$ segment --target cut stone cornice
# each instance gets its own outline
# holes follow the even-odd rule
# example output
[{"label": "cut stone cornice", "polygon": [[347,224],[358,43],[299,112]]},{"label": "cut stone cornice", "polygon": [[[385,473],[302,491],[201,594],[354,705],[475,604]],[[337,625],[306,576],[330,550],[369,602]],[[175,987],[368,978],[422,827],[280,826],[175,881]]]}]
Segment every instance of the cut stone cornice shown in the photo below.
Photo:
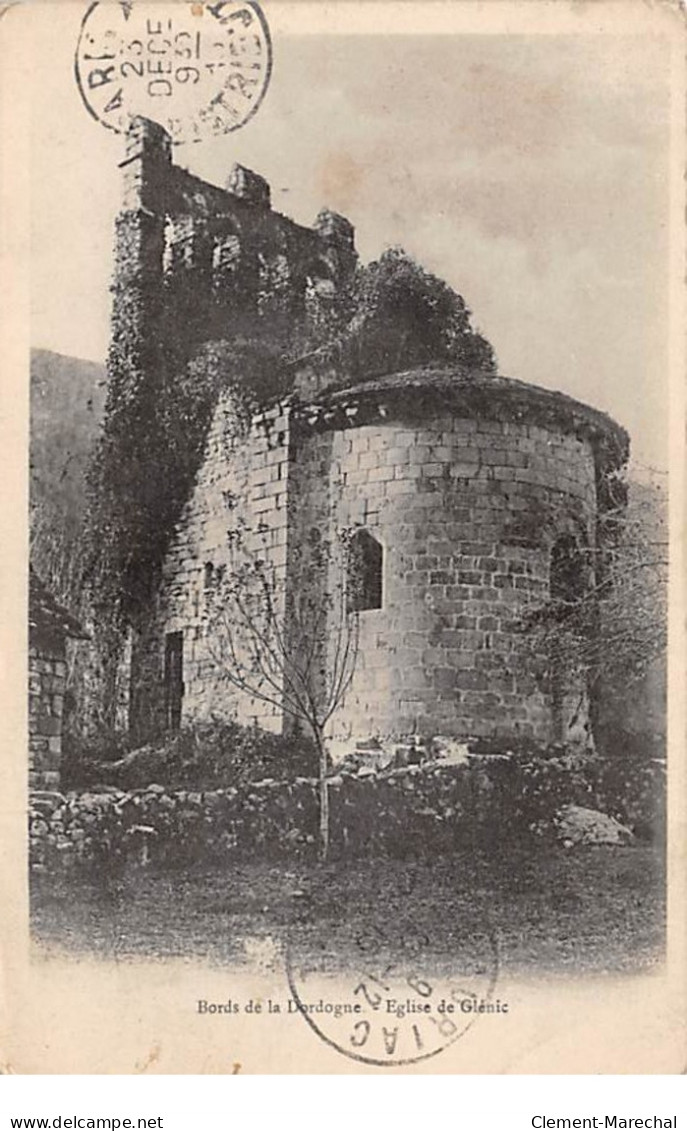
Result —
[{"label": "cut stone cornice", "polygon": [[629,438],[627,432],[608,415],[564,393],[544,388],[519,380],[451,367],[427,367],[387,375],[322,392],[313,401],[301,400],[298,412],[299,421],[316,428],[351,428],[382,419],[395,419],[434,413],[439,409],[460,417],[507,422],[540,427],[585,439],[593,445],[599,471],[606,473],[622,467],[629,457]]}]

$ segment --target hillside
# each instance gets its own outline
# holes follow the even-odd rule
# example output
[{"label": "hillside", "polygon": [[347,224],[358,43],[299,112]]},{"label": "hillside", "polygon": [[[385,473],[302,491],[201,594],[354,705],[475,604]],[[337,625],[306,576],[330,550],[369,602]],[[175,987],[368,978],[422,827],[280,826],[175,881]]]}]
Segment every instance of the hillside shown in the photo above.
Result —
[{"label": "hillside", "polygon": [[85,477],[93,443],[97,434],[104,407],[106,370],[104,365],[40,349],[31,350],[30,381],[30,485],[32,554],[36,566],[59,597],[68,597],[69,583],[64,575],[65,547],[76,547],[85,509]]}]

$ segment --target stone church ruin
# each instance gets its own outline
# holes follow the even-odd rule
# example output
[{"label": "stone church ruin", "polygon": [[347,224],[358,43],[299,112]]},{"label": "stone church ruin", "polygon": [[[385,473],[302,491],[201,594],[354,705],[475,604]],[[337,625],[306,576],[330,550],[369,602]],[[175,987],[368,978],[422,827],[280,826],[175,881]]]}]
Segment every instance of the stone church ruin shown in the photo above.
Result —
[{"label": "stone church ruin", "polygon": [[[127,673],[130,727],[139,737],[222,713],[278,731],[288,724],[285,712],[227,681],[217,607],[236,567],[237,531],[277,583],[274,609],[288,651],[293,614],[315,543],[328,548],[308,575],[309,596],[330,595],[317,628],[321,678],[326,682],[337,626],[349,616],[356,619],[355,663],[327,730],[340,742],[375,735],[388,740],[411,734],[441,734],[460,738],[519,733],[543,742],[564,738],[589,722],[584,686],[564,672],[546,680],[522,633],[522,612],[549,599],[571,600],[587,584],[601,514],[616,503],[616,474],[628,457],[628,437],[609,417],[565,395],[443,360],[366,373],[350,367],[345,352],[322,345],[297,353],[298,328],[325,318],[357,267],[353,226],[343,217],[324,210],[310,230],[272,210],[268,183],[255,173],[235,166],[224,189],[203,182],[172,163],[170,139],[161,128],[139,118],[132,128],[123,165],[124,200],[117,224],[109,405],[104,447],[117,436],[118,406],[125,403],[143,425],[138,439],[120,424],[118,482],[120,508],[133,507],[126,486],[142,480],[147,445],[195,446],[196,454],[172,491],[165,532],[149,534],[147,581],[125,612],[130,631]],[[283,366],[256,364],[254,342],[272,338],[275,357],[286,334],[295,344]],[[188,400],[188,424],[170,423],[159,408],[171,392]],[[244,388],[221,380],[225,350],[234,348],[234,368],[245,366]],[[147,482],[149,514],[169,483]],[[269,383],[269,395],[252,398],[253,384]]]}]

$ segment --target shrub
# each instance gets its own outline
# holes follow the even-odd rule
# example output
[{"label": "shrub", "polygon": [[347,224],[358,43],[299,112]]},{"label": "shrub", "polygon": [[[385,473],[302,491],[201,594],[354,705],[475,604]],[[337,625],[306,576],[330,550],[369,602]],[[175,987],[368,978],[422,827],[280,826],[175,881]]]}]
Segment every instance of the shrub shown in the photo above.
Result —
[{"label": "shrub", "polygon": [[290,780],[299,775],[308,776],[317,773],[317,758],[314,743],[299,730],[283,736],[268,732],[256,726],[245,727],[233,720],[214,719],[185,726],[172,741],[162,745],[171,756],[170,772],[177,771],[176,784],[206,788],[248,784],[267,778]]},{"label": "shrub", "polygon": [[542,828],[562,805],[574,804],[598,809],[628,826],[641,840],[661,840],[665,830],[666,770],[662,747],[651,737],[616,728],[601,737],[597,753],[585,752],[558,742],[542,746],[529,739],[480,739],[470,743],[472,753],[486,755],[509,754],[494,776],[496,787],[492,805],[498,807],[498,822],[503,836],[522,839],[538,826]]},{"label": "shrub", "polygon": [[603,736],[600,757],[591,769],[593,786],[599,807],[633,829],[636,835],[642,839],[655,841],[663,838],[665,832],[666,810],[666,771],[665,750],[662,742],[651,735],[615,728]]},{"label": "shrub", "polygon": [[80,751],[68,785],[111,784],[123,789],[142,788],[154,782],[169,788],[208,789],[248,784],[267,778],[284,780],[315,774],[317,765],[314,743],[300,732],[295,731],[287,735],[276,735],[255,726],[246,727],[233,720],[213,719],[189,724],[173,735],[166,735],[142,748],[127,752],[123,746],[113,747],[98,743]]},{"label": "shrub", "polygon": [[131,747],[126,735],[103,726],[94,733],[86,737],[76,733],[64,734],[63,739],[63,750],[61,766],[61,784],[66,790],[88,787],[105,781],[107,775],[103,773],[103,767],[110,763],[115,763],[126,756]]}]

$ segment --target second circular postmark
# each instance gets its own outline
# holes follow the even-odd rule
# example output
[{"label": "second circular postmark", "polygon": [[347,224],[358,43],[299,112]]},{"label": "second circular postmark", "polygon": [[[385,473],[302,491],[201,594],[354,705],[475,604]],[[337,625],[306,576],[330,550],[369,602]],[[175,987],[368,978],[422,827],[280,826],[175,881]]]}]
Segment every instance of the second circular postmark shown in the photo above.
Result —
[{"label": "second circular postmark", "polygon": [[484,923],[456,933],[448,945],[438,946],[422,926],[408,919],[396,926],[376,925],[360,930],[344,926],[319,938],[309,932],[306,938],[292,938],[288,947],[286,969],[291,996],[290,1011],[300,1013],[310,1028],[322,1041],[349,1058],[375,1067],[406,1067],[433,1058],[460,1039],[483,1015],[507,1012],[508,1006],[497,998],[498,956],[495,934]]},{"label": "second circular postmark", "polygon": [[218,0],[214,3],[186,3],[160,4],[123,0],[119,3],[94,0],[83,19],[75,56],[75,75],[87,111],[106,128],[125,134],[133,117],[147,117],[165,128],[175,144],[197,142],[229,133],[243,126],[256,112],[268,90],[272,65],[272,46],[267,22],[257,0]]}]

